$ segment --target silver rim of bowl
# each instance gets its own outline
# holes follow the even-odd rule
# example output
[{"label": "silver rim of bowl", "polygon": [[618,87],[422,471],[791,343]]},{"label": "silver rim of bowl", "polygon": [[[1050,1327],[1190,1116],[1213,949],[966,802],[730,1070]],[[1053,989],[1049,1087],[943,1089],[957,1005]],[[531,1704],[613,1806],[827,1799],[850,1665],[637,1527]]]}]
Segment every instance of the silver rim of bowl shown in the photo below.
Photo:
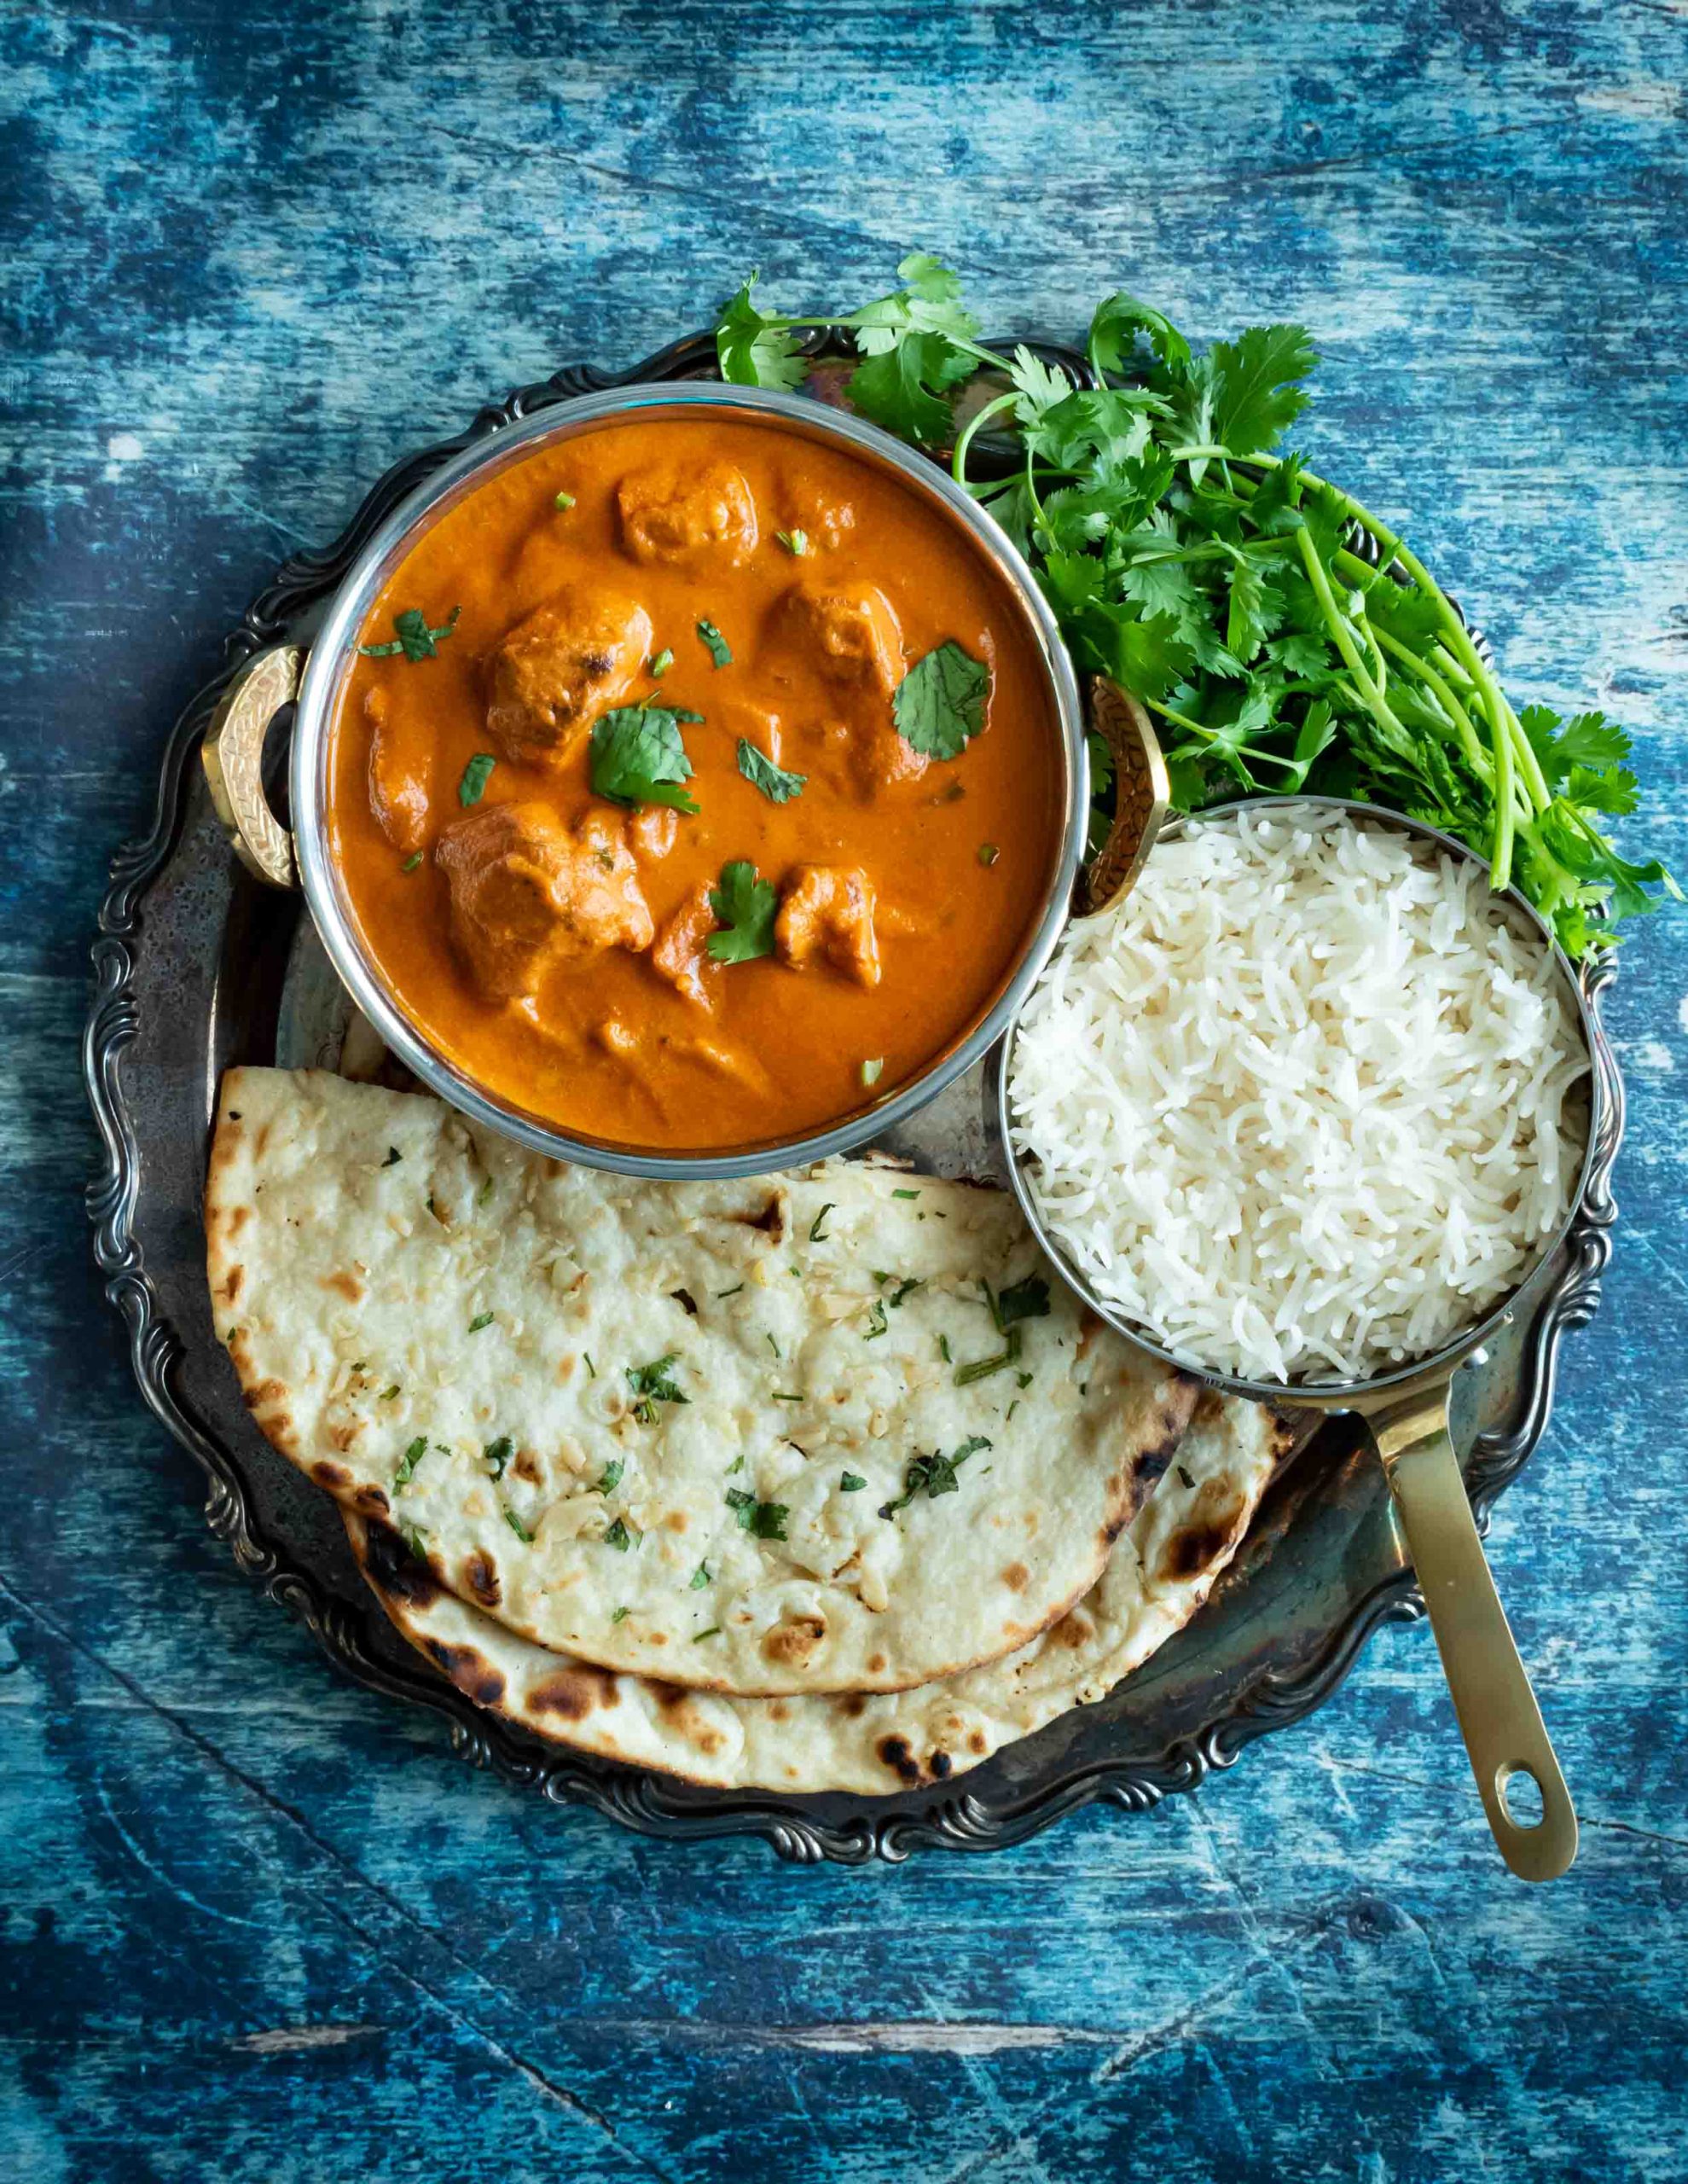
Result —
[{"label": "silver rim of bowl", "polygon": [[[1080,692],[1054,619],[1026,564],[999,525],[930,458],[814,398],[723,386],[650,383],[564,402],[503,429],[450,461],[396,509],[370,537],[312,642],[298,704],[291,758],[290,790],[299,870],[310,910],[336,973],[385,1044],[427,1087],[472,1119],[548,1157],[655,1181],[727,1178],[786,1170],[856,1148],[907,1120],[996,1046],[1047,964],[1065,925],[1083,849],[1088,802],[1088,766]],[[940,504],[966,530],[1018,603],[1045,668],[1058,719],[1066,789],[1065,817],[1044,895],[1020,956],[990,1007],[964,1037],[907,1083],[844,1121],[796,1138],[722,1150],[655,1154],[577,1136],[493,1096],[431,1045],[392,1001],[361,944],[329,855],[324,817],[332,712],[363,617],[381,584],[423,529],[487,477],[546,442],[645,410],[735,409],[753,420],[774,420],[860,453]]]},{"label": "silver rim of bowl", "polygon": [[[1178,1355],[1099,1296],[1052,1233],[1030,1185],[1031,1156],[1016,1154],[1011,1133],[1010,1101],[1013,1050],[1021,1018],[1016,1014],[996,1057],[995,1107],[1006,1163],[1015,1197],[1047,1257],[1073,1293],[1110,1327],[1148,1356],[1228,1394],[1285,1407],[1300,1400],[1338,1408],[1345,1399],[1436,1382],[1470,1356],[1511,1321],[1521,1300],[1558,1250],[1582,1202],[1600,1133],[1603,1101],[1592,1022],[1580,979],[1538,912],[1517,890],[1509,887],[1494,898],[1523,918],[1550,953],[1573,1005],[1588,1066],[1588,1127],[1585,1148],[1564,1219],[1534,1257],[1523,1280],[1483,1318],[1431,1354],[1363,1379],[1260,1382],[1233,1376]],[[1436,845],[1480,867],[1487,863],[1466,844],[1434,827],[1358,800],[1319,796],[1267,797],[1239,799],[1197,814],[1181,816],[1163,829],[1163,840],[1204,824],[1224,823],[1245,810],[1291,813],[1297,809],[1340,812]]]}]

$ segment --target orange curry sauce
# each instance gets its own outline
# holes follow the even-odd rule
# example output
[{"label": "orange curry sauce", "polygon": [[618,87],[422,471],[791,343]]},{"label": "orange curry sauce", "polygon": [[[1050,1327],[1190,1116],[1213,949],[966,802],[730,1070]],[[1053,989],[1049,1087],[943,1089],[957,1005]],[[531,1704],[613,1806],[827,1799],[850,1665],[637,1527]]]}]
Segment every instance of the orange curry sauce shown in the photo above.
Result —
[{"label": "orange curry sauce", "polygon": [[[395,615],[414,607],[436,629],[461,612],[432,658],[357,657],[339,696],[330,764],[330,845],[365,945],[404,1014],[466,1072],[509,1102],[578,1134],[657,1151],[722,1148],[803,1134],[882,1099],[962,1036],[1000,989],[1047,884],[1061,825],[1059,728],[1035,647],[1015,602],[966,536],[896,480],[841,450],[769,427],[675,415],[604,427],[515,462],[436,520],[396,571],[359,633],[363,645],[392,639]],[[645,703],[701,714],[682,726],[697,816],[641,815],[592,791],[590,728],[611,708]],[[948,640],[991,669],[986,725],[954,760],[921,759],[893,727],[890,692],[910,666]],[[820,933],[803,926],[804,901],[783,922],[781,953],[745,962],[711,960],[699,892],[738,859],[791,897],[811,867],[805,902],[831,894],[845,922]],[[774,803],[740,772],[741,737],[806,784],[789,802]],[[494,759],[479,800],[466,807],[461,784],[478,753]],[[696,625],[716,626],[733,656],[718,667]]]}]

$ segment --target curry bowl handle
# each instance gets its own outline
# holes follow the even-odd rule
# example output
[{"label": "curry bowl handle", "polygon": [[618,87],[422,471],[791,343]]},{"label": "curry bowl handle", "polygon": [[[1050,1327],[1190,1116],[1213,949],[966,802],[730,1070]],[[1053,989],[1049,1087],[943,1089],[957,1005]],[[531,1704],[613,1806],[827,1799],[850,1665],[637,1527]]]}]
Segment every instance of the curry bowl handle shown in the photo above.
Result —
[{"label": "curry bowl handle", "polygon": [[[1576,1856],[1578,1827],[1571,1799],[1488,1569],[1447,1426],[1448,1387],[1444,1385],[1372,1413],[1368,1419],[1424,1597],[1465,1743],[1494,1836],[1511,1871],[1528,1880],[1546,1882],[1564,1873]],[[1541,1816],[1534,1826],[1518,1821],[1508,1808],[1506,1783],[1519,1773],[1531,1776],[1540,1792]]]},{"label": "curry bowl handle", "polygon": [[1116,787],[1116,811],[1106,840],[1091,863],[1087,886],[1088,908],[1093,914],[1117,907],[1135,884],[1170,809],[1169,780],[1164,758],[1148,713],[1140,701],[1108,678],[1099,676],[1091,680],[1088,706],[1089,729],[1105,742],[1114,762]]},{"label": "curry bowl handle", "polygon": [[298,695],[306,655],[303,648],[281,645],[260,653],[238,673],[218,704],[201,746],[201,759],[215,809],[242,864],[261,882],[281,890],[298,885],[293,838],[271,810],[263,786],[263,759],[266,735],[277,712]]}]

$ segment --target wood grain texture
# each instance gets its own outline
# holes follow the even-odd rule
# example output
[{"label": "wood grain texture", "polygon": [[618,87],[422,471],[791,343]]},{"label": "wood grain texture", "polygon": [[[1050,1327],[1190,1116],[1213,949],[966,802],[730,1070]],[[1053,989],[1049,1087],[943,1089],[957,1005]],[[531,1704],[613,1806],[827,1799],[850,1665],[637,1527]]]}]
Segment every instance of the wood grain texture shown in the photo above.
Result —
[{"label": "wood grain texture", "polygon": [[1648,804],[1627,832],[1688,868],[1688,508],[1680,479],[1688,378],[1688,8],[1677,0],[1520,6],[1505,0],[1308,0],[1293,6],[555,5],[141,0],[72,12],[47,1],[0,26],[5,429],[0,520],[0,2174],[32,2179],[626,2178],[1079,2184],[1093,2180],[1681,2178],[1688,1922],[1688,1580],[1681,1537],[1688,1385],[1688,919],[1659,919],[1632,944],[1614,1011],[1634,1101],[1618,1256],[1598,1326],[1569,1345],[1552,1432],[1494,1527],[1492,1557],[1585,1821],[1583,1856],[1568,1881],[1534,1893],[1508,1879],[1488,1842],[1424,1628],[1384,1633],[1334,1705],[1202,1792],[1142,1820],[1097,1811],[999,1858],[855,1873],[786,1870],[757,1847],[667,1850],[517,1798],[452,1762],[436,1728],[337,1683],[305,1635],[255,1600],[200,1522],[189,1467],[140,1409],[89,1263],[79,1197],[92,1143],[74,1073],[88,934],[110,851],[145,823],[162,731],[279,555],[332,531],[374,473],[504,386],[582,356],[614,362],[699,321],[751,264],[793,301],[875,293],[916,241],[960,263],[996,326],[1076,330],[1099,293],[1125,284],[1207,335],[1267,316],[1305,317],[1326,358],[1303,439],[1319,467],[1394,517],[1492,632],[1517,692],[1606,706],[1638,732]]}]

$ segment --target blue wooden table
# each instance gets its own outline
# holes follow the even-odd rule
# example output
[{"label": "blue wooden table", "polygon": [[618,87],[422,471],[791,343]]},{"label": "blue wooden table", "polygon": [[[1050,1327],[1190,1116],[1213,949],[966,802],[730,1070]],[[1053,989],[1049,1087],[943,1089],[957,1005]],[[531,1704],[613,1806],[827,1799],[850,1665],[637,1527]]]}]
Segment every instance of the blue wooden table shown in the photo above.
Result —
[{"label": "blue wooden table", "polygon": [[1423,1625],[1383,1633],[1330,1709],[1150,1817],[1093,1811],[1006,1856],[852,1873],[783,1868],[760,1846],[657,1847],[508,1792],[453,1761],[436,1726],[337,1682],[305,1633],[254,1598],[201,1524],[189,1466],[142,1411],[89,1262],[80,1194],[93,1145],[75,1072],[89,930],[112,849],[145,825],[164,729],[274,563],[328,533],[399,452],[458,427],[486,394],[582,357],[622,363],[707,314],[751,264],[793,303],[879,293],[917,242],[963,267],[994,326],[1076,330],[1096,295],[1124,284],[1205,336],[1273,316],[1308,322],[1326,358],[1302,439],[1317,466],[1395,517],[1494,635],[1517,692],[1606,707],[1637,732],[1647,808],[1627,831],[1688,869],[1688,504],[1681,480],[1688,381],[1688,12],[1679,0],[1521,7],[1508,0],[1305,0],[1298,7],[504,4],[47,0],[0,28],[6,448],[0,542],[0,1142],[5,1166],[0,1449],[0,2175],[26,2179],[636,2178],[1072,2184],[1086,2179],[1683,2177],[1688,1922],[1688,1588],[1683,1541],[1688,1376],[1688,913],[1636,934],[1612,1012],[1633,1099],[1619,1252],[1598,1325],[1570,1342],[1549,1440],[1498,1515],[1491,1552],[1584,1818],[1581,1862],[1550,1890],[1511,1881],[1489,1844]]}]

